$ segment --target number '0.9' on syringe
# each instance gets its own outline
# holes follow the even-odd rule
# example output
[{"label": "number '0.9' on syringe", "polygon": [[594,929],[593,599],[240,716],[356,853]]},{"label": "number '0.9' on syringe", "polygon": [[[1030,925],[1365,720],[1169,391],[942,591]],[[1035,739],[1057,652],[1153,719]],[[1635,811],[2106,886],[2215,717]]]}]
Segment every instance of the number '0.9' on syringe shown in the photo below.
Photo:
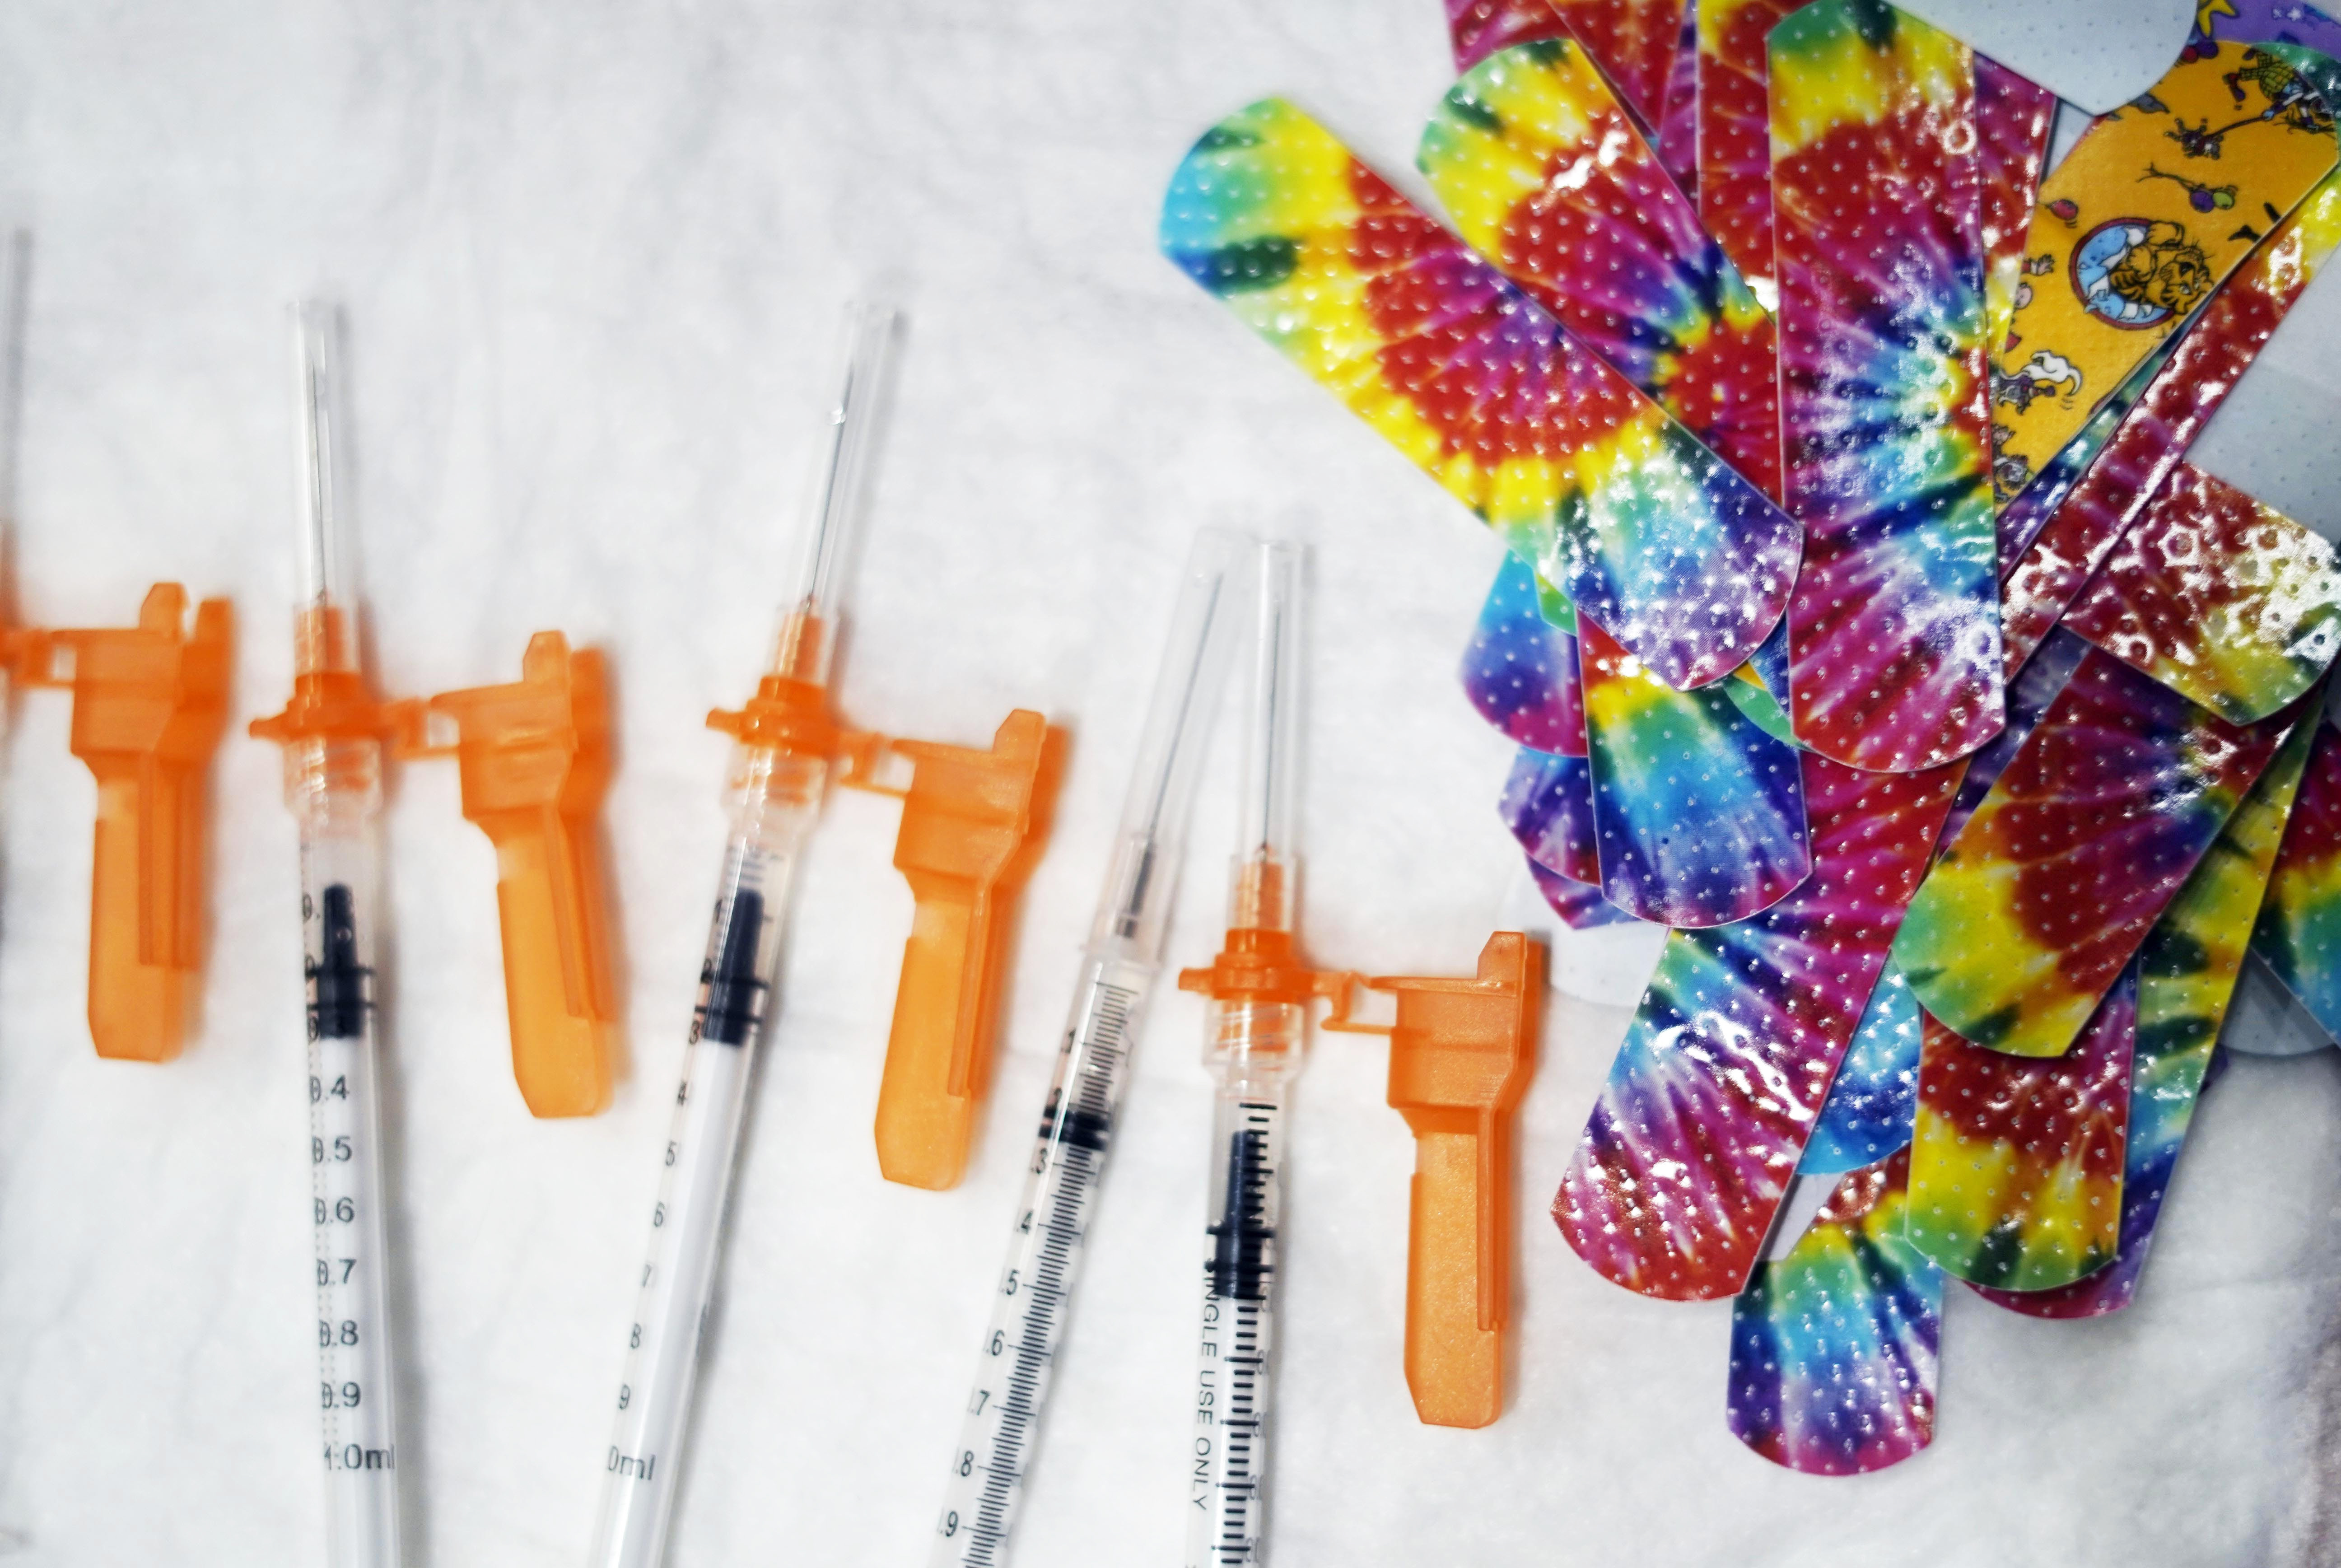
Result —
[{"label": "number '0.9' on syringe", "polygon": [[1246,573],[1246,542],[1234,534],[1205,530],[1190,551],[1114,849],[1011,1233],[934,1530],[931,1568],[989,1568],[1006,1560],[1008,1536],[1031,1462],[1035,1439],[1130,1065],[1133,1033],[1157,976],[1201,757],[1226,669]]}]

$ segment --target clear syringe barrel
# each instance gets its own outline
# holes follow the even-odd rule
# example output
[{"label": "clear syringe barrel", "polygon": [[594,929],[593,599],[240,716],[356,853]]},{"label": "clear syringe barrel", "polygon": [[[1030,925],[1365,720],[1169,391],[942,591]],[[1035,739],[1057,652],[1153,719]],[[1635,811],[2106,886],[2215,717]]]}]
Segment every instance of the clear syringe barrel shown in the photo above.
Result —
[{"label": "clear syringe barrel", "polygon": [[[308,734],[284,746],[284,794],[300,827],[319,1383],[328,1499],[328,1562],[332,1568],[394,1568],[400,1563],[394,1381],[382,1167],[374,990],[382,744],[367,734]],[[297,433],[299,592],[294,628],[296,674],[354,680],[357,666],[346,497],[338,311],[325,302],[304,301],[293,312]]]},{"label": "clear syringe barrel", "polygon": [[[1290,1000],[1237,996],[1213,1001],[1209,1011],[1203,1059],[1215,1080],[1191,1443],[1186,1568],[1227,1568],[1260,1561],[1263,1532],[1287,1094],[1305,1058],[1307,1004]],[[1295,813],[1299,720],[1300,551],[1290,543],[1268,542],[1257,547],[1252,651],[1237,847],[1229,879],[1230,944],[1243,932],[1284,934],[1292,931],[1298,870]]]},{"label": "clear syringe barrel", "polygon": [[1181,1457],[1190,1481],[1185,1568],[1226,1568],[1260,1562],[1264,1535],[1267,1426],[1270,1411],[1286,1117],[1286,1076],[1280,1073],[1253,1081],[1221,1081],[1215,1094],[1190,1451]]},{"label": "clear syringe barrel", "polygon": [[930,1560],[934,1568],[991,1568],[1006,1561],[1009,1533],[1021,1498],[1128,1071],[1136,1027],[1157,975],[1201,755],[1221,687],[1244,569],[1244,540],[1206,530],[1190,551],[1106,883],[1036,1138],[957,1444],[951,1453]]},{"label": "clear syringe barrel", "polygon": [[817,815],[828,770],[825,759],[783,756],[772,748],[741,747],[733,754],[732,826],[650,1227],[650,1247],[640,1274],[613,1436],[605,1453],[603,1491],[592,1558],[594,1568],[650,1568],[663,1556],[695,1382],[701,1335],[713,1292],[721,1241],[755,1045],[772,1005],[790,880],[800,848]]},{"label": "clear syringe barrel", "polygon": [[328,1506],[328,1562],[332,1568],[395,1568],[400,1562],[394,1383],[389,1316],[374,989],[375,901],[378,877],[379,746],[372,742],[311,741],[288,750],[288,795],[300,816],[318,1353]]}]

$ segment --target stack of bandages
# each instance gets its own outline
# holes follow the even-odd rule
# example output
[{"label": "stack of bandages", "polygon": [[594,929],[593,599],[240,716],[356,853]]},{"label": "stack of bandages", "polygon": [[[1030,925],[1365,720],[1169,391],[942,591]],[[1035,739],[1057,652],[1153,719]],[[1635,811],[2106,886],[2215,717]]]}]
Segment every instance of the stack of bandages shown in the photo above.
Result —
[{"label": "stack of bandages", "polygon": [[[1162,213],[1161,245],[1183,269],[1438,480],[1509,547],[1462,667],[1472,704],[1521,749],[1499,807],[1549,903],[1572,927],[1641,919],[1671,934],[1554,1202],[1562,1236],[1606,1278],[1670,1301],[1735,1299],[1728,1419],[1744,1443],[1792,1469],[1852,1473],[1907,1459],[1932,1437],[1945,1275],[2015,1311],[2077,1317],[2127,1304],[2247,947],[2330,1029],[2341,1026],[2341,741],[2322,720],[2324,677],[2341,639],[2341,570],[2324,539],[2183,460],[2187,446],[2341,237],[2339,27],[2271,0],[2224,5],[2155,90],[2100,120],[2046,174],[2055,97],[1917,17],[1867,0],[1449,0],[1459,81],[1431,117],[1417,159],[1449,218],[1427,215],[1288,102],[1264,100],[1220,123],[1178,169]],[[1808,1229],[1766,1246],[1798,1174],[1839,1179]]]}]

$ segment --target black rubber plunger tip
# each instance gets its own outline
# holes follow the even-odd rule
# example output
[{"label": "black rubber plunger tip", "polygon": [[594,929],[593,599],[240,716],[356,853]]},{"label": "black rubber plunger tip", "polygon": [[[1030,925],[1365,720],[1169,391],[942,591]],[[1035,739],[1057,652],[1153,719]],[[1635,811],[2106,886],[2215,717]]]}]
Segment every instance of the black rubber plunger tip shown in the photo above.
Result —
[{"label": "black rubber plunger tip", "polygon": [[702,978],[707,992],[702,1024],[702,1036],[725,1044],[742,1045],[751,1038],[762,1016],[766,984],[756,974],[756,963],[762,933],[764,904],[761,892],[744,888],[734,894],[729,920],[716,960]]},{"label": "black rubber plunger tip", "polygon": [[336,884],[324,889],[321,911],[323,932],[321,954],[310,970],[311,993],[310,1012],[314,1035],[322,1039],[351,1039],[364,1034],[366,1011],[371,1005],[371,969],[359,962],[354,899],[348,885]]}]

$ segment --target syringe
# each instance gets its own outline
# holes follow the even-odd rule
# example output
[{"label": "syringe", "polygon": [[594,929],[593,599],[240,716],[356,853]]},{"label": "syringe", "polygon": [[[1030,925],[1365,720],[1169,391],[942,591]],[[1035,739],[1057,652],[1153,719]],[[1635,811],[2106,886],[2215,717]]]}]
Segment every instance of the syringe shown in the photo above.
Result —
[{"label": "syringe", "polygon": [[1211,970],[1182,974],[1181,984],[1212,995],[1204,1056],[1216,1080],[1186,1553],[1186,1568],[1219,1568],[1258,1562],[1263,1524],[1287,1085],[1303,1065],[1309,1008],[1322,984],[1293,954],[1292,934],[1298,863],[1293,831],[1299,650],[1300,548],[1271,541],[1258,546],[1256,641],[1247,727],[1240,832],[1231,874],[1227,947]]},{"label": "syringe", "polygon": [[302,598],[295,628],[295,703],[313,721],[284,738],[285,796],[300,824],[318,1350],[328,1501],[328,1563],[335,1568],[394,1568],[400,1560],[392,1343],[388,1318],[373,984],[383,747],[360,676],[350,575],[350,526],[342,465],[339,315],[332,305],[310,300],[294,307],[294,364],[300,422]]},{"label": "syringe", "polygon": [[1157,974],[1200,764],[1230,649],[1245,541],[1207,529],[1191,548],[1107,879],[1066,1028],[959,1441],[952,1451],[931,1568],[1000,1565],[1024,1482],[1128,1069],[1134,1032]]},{"label": "syringe", "polygon": [[[788,889],[796,855],[821,807],[836,734],[741,733],[726,781],[732,828],[678,1094],[633,1321],[591,1563],[597,1568],[652,1568],[663,1555],[695,1378],[700,1336],[711,1298],[754,1047],[775,985]],[[894,311],[863,306],[848,314],[844,375],[830,414],[830,442],[796,594],[788,603],[765,687],[776,700],[795,696],[807,726],[826,724],[823,700],[847,533],[857,519],[872,404],[895,327]]]}]

